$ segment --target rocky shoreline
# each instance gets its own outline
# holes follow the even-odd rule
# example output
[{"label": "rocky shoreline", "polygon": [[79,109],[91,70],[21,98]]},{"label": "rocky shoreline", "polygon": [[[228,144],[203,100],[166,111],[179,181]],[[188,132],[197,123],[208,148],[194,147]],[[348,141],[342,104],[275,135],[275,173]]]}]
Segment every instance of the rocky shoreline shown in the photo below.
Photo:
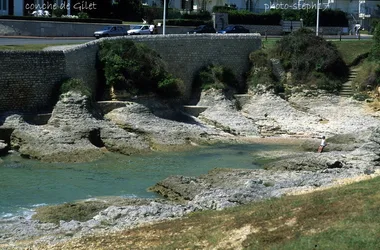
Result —
[{"label": "rocky shoreline", "polygon": [[[235,99],[226,97],[218,91],[203,92],[198,105],[209,107],[196,118],[182,113],[180,108],[154,100],[143,102],[126,102],[125,106],[103,114],[91,105],[87,98],[74,93],[65,94],[57,104],[47,124],[38,126],[26,123],[18,114],[5,117],[0,127],[0,133],[12,131],[9,141],[5,140],[0,145],[7,144],[25,156],[43,161],[61,161],[68,159],[73,162],[95,160],[108,151],[126,154],[141,154],[153,150],[177,150],[220,141],[235,142],[299,143],[303,151],[292,153],[279,152],[274,156],[261,152],[262,157],[275,157],[276,161],[259,170],[217,169],[196,178],[183,176],[170,176],[150,189],[160,194],[168,199],[138,201],[127,204],[98,199],[103,202],[107,202],[108,207],[86,222],[73,221],[56,224],[45,223],[21,217],[0,220],[0,249],[13,249],[29,247],[37,249],[52,247],[55,243],[86,235],[116,231],[155,221],[177,218],[194,211],[209,209],[221,209],[263,199],[328,187],[336,185],[340,180],[356,178],[363,175],[374,176],[378,175],[378,163],[380,159],[380,124],[379,113],[367,109],[366,104],[347,98],[323,94],[315,96],[309,93],[301,93],[286,100],[271,94],[254,95],[248,96],[240,103]],[[326,135],[328,144],[325,152],[319,155],[315,152],[319,142],[318,136]]]}]

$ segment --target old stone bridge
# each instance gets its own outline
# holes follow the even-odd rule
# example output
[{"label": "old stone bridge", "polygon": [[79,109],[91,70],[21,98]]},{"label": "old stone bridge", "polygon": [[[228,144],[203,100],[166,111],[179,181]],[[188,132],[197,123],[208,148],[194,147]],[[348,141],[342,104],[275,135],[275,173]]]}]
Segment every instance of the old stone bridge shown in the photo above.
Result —
[{"label": "old stone bridge", "polygon": [[[0,51],[0,113],[11,111],[36,113],[48,110],[54,105],[54,93],[59,87],[63,79],[72,78],[80,78],[95,90],[98,80],[96,64],[96,59],[101,39],[65,49],[42,51]],[[261,47],[261,38],[259,34],[231,34],[227,35],[215,34],[198,34],[196,35],[169,35],[121,37],[108,39],[130,39],[136,42],[143,43],[157,51],[167,64],[169,72],[183,80],[186,86],[186,93],[189,94],[195,73],[201,68],[210,64],[219,64],[231,68],[241,82],[249,67],[249,53]]]}]

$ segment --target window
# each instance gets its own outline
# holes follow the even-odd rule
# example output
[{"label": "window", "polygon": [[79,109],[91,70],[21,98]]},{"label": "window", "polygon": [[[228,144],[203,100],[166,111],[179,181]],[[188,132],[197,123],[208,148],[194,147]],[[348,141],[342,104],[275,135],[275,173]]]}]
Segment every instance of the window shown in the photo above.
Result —
[{"label": "window", "polygon": [[7,1],[9,0],[0,0],[0,10],[7,10]]}]

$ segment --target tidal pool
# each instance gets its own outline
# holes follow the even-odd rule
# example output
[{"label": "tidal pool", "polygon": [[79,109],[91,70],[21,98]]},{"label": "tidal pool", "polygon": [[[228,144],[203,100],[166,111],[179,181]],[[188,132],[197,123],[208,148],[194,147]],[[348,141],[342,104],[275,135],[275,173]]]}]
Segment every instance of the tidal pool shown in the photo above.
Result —
[{"label": "tidal pool", "polygon": [[60,163],[43,163],[33,160],[24,159],[15,154],[2,158],[4,162],[0,166],[0,218],[12,217],[18,215],[27,216],[34,207],[42,205],[56,204],[100,196],[114,196],[148,198],[159,197],[154,193],[148,192],[147,188],[171,175],[199,176],[214,168],[241,168],[250,169],[261,168],[260,158],[254,157],[255,152],[285,149],[291,150],[288,146],[279,145],[245,144],[219,145],[198,148],[194,150],[185,152],[157,153],[141,156],[128,156],[117,154],[107,154],[103,159],[89,163],[64,164]]}]

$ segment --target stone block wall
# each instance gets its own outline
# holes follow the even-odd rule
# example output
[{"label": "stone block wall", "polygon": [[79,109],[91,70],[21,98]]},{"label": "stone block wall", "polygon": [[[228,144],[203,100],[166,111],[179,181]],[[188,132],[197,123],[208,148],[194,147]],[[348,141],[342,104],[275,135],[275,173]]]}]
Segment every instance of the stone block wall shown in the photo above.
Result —
[{"label": "stone block wall", "polygon": [[0,51],[0,113],[8,111],[36,112],[44,111],[50,108],[53,103],[53,96],[61,80],[64,76],[64,54],[60,51],[43,52],[41,51]]},{"label": "stone block wall", "polygon": [[218,34],[200,34],[178,35],[173,35],[137,36],[118,38],[109,38],[112,39],[130,39],[136,42],[145,44],[152,49],[158,52],[165,62],[170,73],[177,77],[181,78],[184,82],[186,87],[186,96],[190,96],[192,83],[195,75],[201,68],[210,64],[218,64],[223,65],[231,69],[235,74],[240,82],[244,81],[245,75],[249,68],[249,53],[261,48],[261,36],[258,34],[250,34],[230,34],[226,35]]},{"label": "stone block wall", "polygon": [[97,53],[99,49],[99,43],[95,41],[94,42],[90,42],[76,46],[73,46],[63,50],[64,55],[65,59],[65,71],[64,73],[67,77],[80,79],[90,87],[95,94],[97,83],[97,73],[96,63]]},{"label": "stone block wall", "polygon": [[[95,91],[98,83],[96,64],[99,44],[104,40],[100,39],[85,44],[70,46],[58,47],[54,50],[25,52],[15,51],[0,51],[0,113],[9,111],[26,112],[44,112],[52,108],[56,92],[65,78],[80,78]],[[186,97],[190,96],[194,76],[201,68],[210,64],[220,64],[232,69],[240,82],[244,81],[245,74],[249,69],[249,53],[261,48],[261,36],[257,34],[233,34],[229,35],[213,34],[194,34],[190,35],[165,35],[130,36],[104,39],[129,39],[135,42],[142,43],[158,52],[165,62],[170,73],[184,81],[186,90]]]}]

